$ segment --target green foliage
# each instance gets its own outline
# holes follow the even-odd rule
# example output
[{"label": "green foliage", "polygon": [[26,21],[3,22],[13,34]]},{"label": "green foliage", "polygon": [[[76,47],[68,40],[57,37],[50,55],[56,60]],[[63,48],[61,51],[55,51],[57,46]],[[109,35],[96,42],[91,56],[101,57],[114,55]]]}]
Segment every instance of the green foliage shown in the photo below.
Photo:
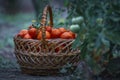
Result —
[{"label": "green foliage", "polygon": [[109,72],[113,75],[115,76],[115,74],[119,74],[120,73],[119,69],[120,71],[120,66],[119,61],[120,63],[120,58],[116,58],[112,60],[111,59],[107,67]]},{"label": "green foliage", "polygon": [[[78,36],[75,41],[73,45],[74,48],[79,47],[81,51],[81,59],[85,61],[91,68],[93,70],[94,74],[98,75],[99,73],[105,69],[104,64],[105,66],[107,61],[108,63],[111,58],[110,55],[114,56],[119,57],[119,53],[120,53],[118,50],[120,49],[115,49],[115,52],[113,48],[117,45],[118,46],[120,46],[120,1],[118,0],[98,0],[70,0],[70,2],[67,2],[68,0],[66,2],[69,12],[69,14],[67,18],[67,19],[72,20],[72,18],[80,16],[83,16],[84,20],[84,22],[83,23],[79,22],[78,23],[80,27],[80,33],[78,33]],[[112,57],[113,60],[115,58],[113,57]],[[71,23],[70,21],[69,26]],[[77,44],[78,42],[79,44],[79,45]]]}]

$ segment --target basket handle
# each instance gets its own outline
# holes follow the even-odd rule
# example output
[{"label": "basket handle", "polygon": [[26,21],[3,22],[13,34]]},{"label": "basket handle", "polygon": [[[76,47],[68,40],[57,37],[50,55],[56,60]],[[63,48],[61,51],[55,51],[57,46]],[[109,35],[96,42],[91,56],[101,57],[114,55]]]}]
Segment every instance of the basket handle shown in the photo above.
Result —
[{"label": "basket handle", "polygon": [[42,32],[42,40],[45,41],[46,32],[45,31],[46,28],[44,27],[46,27],[47,15],[49,11],[49,15],[50,19],[49,17],[50,21],[50,26],[53,27],[53,21],[52,10],[50,6],[48,5],[44,8],[43,12],[42,17],[41,23],[40,21]]}]

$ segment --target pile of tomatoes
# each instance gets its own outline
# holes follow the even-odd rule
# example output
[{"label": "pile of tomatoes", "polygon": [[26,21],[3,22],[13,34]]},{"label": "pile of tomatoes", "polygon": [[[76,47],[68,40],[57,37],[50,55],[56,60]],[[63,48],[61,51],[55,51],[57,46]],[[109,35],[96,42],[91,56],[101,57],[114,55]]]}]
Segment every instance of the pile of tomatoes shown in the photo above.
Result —
[{"label": "pile of tomatoes", "polygon": [[[75,39],[76,35],[76,34],[69,30],[68,30],[63,27],[57,28],[53,28],[49,26],[46,26],[45,29],[46,36],[44,37],[47,39],[54,39],[58,38],[65,39]],[[42,31],[32,26],[28,26],[30,27],[27,29],[23,29],[16,35],[24,39],[34,39],[41,40],[42,38]]]}]

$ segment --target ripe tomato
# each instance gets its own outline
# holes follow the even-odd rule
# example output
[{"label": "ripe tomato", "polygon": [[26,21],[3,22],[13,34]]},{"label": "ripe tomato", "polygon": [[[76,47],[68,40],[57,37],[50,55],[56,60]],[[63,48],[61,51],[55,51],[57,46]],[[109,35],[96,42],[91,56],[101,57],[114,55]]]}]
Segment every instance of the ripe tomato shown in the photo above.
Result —
[{"label": "ripe tomato", "polygon": [[62,32],[60,33],[63,33],[67,31],[65,28],[61,27],[58,29]]},{"label": "ripe tomato", "polygon": [[18,37],[19,36],[23,38],[28,32],[28,30],[24,29],[22,30],[18,33]]},{"label": "ripe tomato", "polygon": [[53,27],[48,26],[46,26],[46,31],[50,32],[51,34],[52,28]]},{"label": "ripe tomato", "polygon": [[31,39],[33,37],[29,36],[31,35],[27,33],[24,37],[24,39]]},{"label": "ripe tomato", "polygon": [[65,39],[73,39],[73,37],[71,33],[69,32],[65,32],[61,34],[60,38]]},{"label": "ripe tomato", "polygon": [[71,31],[69,31],[70,35],[71,33],[74,40],[76,36],[76,34]]},{"label": "ripe tomato", "polygon": [[[46,32],[46,36],[45,37],[46,39],[50,39],[51,38],[51,34],[47,31]],[[42,32],[40,31],[37,36],[37,39],[40,40],[42,39]]]},{"label": "ripe tomato", "polygon": [[47,31],[46,32],[46,39],[50,39],[51,38],[51,34]]},{"label": "ripe tomato", "polygon": [[28,32],[33,39],[36,38],[37,30],[37,29],[32,27],[32,28],[29,29]]},{"label": "ripe tomato", "polygon": [[51,36],[52,34],[52,38],[59,38],[61,34],[60,30],[58,29],[52,29]]}]

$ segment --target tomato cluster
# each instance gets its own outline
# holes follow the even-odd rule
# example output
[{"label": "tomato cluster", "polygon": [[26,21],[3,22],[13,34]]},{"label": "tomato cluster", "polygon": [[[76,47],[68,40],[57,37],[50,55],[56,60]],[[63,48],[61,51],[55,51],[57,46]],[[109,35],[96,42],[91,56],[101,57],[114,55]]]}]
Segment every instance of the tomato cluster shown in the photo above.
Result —
[{"label": "tomato cluster", "polygon": [[[58,38],[65,39],[75,39],[76,35],[76,34],[71,31],[66,29],[63,27],[57,28],[53,28],[49,26],[46,26],[45,29],[45,34],[46,32],[45,38],[48,39],[54,39]],[[42,38],[42,31],[37,29],[38,28],[32,27],[34,26],[29,26],[29,28],[27,29],[23,29],[16,35],[19,36],[22,38],[27,39],[36,39],[41,40]]]}]

